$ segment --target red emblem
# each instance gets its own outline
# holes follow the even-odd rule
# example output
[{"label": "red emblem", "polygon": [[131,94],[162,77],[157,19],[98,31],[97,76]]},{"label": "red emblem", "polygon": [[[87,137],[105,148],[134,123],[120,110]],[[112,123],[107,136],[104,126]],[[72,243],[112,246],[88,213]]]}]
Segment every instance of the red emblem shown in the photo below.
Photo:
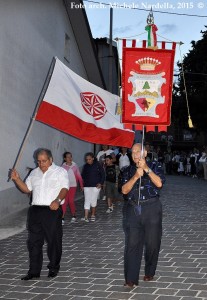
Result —
[{"label": "red emblem", "polygon": [[95,120],[98,120],[104,117],[107,111],[106,106],[104,102],[98,95],[91,92],[83,92],[85,93],[80,93],[81,101],[81,103],[86,113],[94,117]]}]

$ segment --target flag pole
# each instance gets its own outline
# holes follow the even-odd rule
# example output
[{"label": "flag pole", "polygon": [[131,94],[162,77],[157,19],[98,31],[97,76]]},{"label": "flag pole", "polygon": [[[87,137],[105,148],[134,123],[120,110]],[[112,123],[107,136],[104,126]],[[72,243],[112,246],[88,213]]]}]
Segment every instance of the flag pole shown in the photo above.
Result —
[{"label": "flag pole", "polygon": [[143,124],[142,129],[142,136],[141,151],[141,156],[143,159],[144,151],[144,147],[145,133],[145,127]]},{"label": "flag pole", "polygon": [[41,91],[39,97],[32,116],[30,120],[30,122],[23,139],[18,152],[12,169],[10,169],[9,170],[8,178],[7,182],[11,181],[10,180],[10,174],[11,170],[16,168],[17,165],[20,159],[24,149],[25,145],[30,133],[34,122],[40,105],[45,95],[47,89],[50,82],[51,78],[54,68],[56,62],[56,58],[54,56],[53,58],[49,68],[46,78]]},{"label": "flag pole", "polygon": [[110,7],[110,22],[109,39],[109,92],[113,93],[113,87],[112,83],[113,79],[112,80],[113,74],[113,48],[112,44],[113,34],[113,9],[114,8]]},{"label": "flag pole", "polygon": [[[145,131],[145,127],[143,124],[142,129],[142,134],[141,149],[141,158],[145,157],[144,156],[144,147]],[[138,204],[137,202],[139,214],[141,214],[140,200],[141,190],[141,179],[142,179],[140,176],[139,185],[139,189]]]}]

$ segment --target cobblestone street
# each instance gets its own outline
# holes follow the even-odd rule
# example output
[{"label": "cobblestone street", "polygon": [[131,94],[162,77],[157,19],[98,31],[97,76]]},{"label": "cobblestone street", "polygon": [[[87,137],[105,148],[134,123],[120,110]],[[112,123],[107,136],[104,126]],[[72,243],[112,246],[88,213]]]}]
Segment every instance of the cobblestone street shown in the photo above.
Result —
[{"label": "cobblestone street", "polygon": [[[130,290],[124,288],[123,265],[124,237],[122,226],[122,206],[119,202],[111,214],[106,214],[106,202],[99,199],[96,222],[87,223],[79,221],[83,214],[83,199],[77,200],[78,222],[74,224],[70,224],[70,217],[67,213],[64,226],[63,253],[60,272],[56,278],[48,278],[46,266],[48,262],[46,252],[44,250],[44,263],[40,279],[26,282],[19,280],[21,276],[26,274],[28,270],[28,255],[26,243],[27,237],[27,232],[25,228],[26,218],[26,212],[20,217],[16,216],[13,220],[8,220],[0,224],[1,231],[9,231],[8,236],[0,240],[0,299],[65,300],[92,300],[115,299],[120,300],[125,299],[136,300],[184,300],[207,299],[207,182],[201,179],[178,176],[167,176],[167,181],[161,193],[161,197],[163,204],[163,236],[161,250],[156,275],[153,282],[143,282],[143,265],[141,270],[139,286]],[[19,225],[19,230],[11,237],[11,225],[9,229],[9,221],[15,226]],[[24,222],[24,227],[19,223]]]}]

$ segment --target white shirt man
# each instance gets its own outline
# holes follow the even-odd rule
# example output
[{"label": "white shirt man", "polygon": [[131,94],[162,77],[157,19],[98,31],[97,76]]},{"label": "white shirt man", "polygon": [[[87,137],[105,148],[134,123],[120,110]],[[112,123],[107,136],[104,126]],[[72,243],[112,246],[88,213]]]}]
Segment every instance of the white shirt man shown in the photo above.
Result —
[{"label": "white shirt man", "polygon": [[[35,205],[39,205],[50,206],[51,202],[58,197],[59,191],[63,188],[69,189],[69,184],[68,175],[66,170],[52,163],[52,164],[45,173],[42,172],[40,168],[37,168],[32,171],[26,180],[26,184],[29,190],[33,192],[32,203],[30,204]],[[61,198],[61,204],[63,203],[64,199],[62,200]]]},{"label": "white shirt man", "polygon": [[35,278],[39,279],[43,263],[43,249],[44,241],[47,240],[47,251],[49,262],[47,266],[49,270],[48,277],[53,277],[57,276],[60,266],[60,262],[62,254],[62,213],[61,204],[65,197],[68,191],[69,183],[67,171],[62,168],[55,165],[52,161],[52,154],[50,150],[42,148],[37,150],[35,154],[38,167],[33,170],[24,183],[17,172],[14,168],[11,173],[11,178],[23,193],[30,193],[32,190],[32,204],[29,209],[28,214],[28,228],[29,234],[27,243],[29,252],[30,263],[29,264],[29,270],[26,276],[20,278],[23,280],[29,280]]}]

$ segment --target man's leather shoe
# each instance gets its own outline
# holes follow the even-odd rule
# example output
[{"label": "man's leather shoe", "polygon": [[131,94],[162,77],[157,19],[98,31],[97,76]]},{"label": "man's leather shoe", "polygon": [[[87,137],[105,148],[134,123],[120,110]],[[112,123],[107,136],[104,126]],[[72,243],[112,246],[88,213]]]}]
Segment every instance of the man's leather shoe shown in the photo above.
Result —
[{"label": "man's leather shoe", "polygon": [[125,287],[129,288],[133,288],[137,286],[137,285],[132,282],[127,282],[129,283],[125,283],[124,286]]},{"label": "man's leather shoe", "polygon": [[154,277],[153,276],[149,276],[145,275],[143,279],[145,281],[152,281]]},{"label": "man's leather shoe", "polygon": [[54,271],[50,270],[48,274],[48,277],[53,278],[57,276],[58,272],[56,271]]},{"label": "man's leather shoe", "polygon": [[27,281],[32,279],[35,278],[36,278],[36,279],[40,277],[40,274],[32,274],[28,273],[28,274],[22,277],[21,280]]}]

